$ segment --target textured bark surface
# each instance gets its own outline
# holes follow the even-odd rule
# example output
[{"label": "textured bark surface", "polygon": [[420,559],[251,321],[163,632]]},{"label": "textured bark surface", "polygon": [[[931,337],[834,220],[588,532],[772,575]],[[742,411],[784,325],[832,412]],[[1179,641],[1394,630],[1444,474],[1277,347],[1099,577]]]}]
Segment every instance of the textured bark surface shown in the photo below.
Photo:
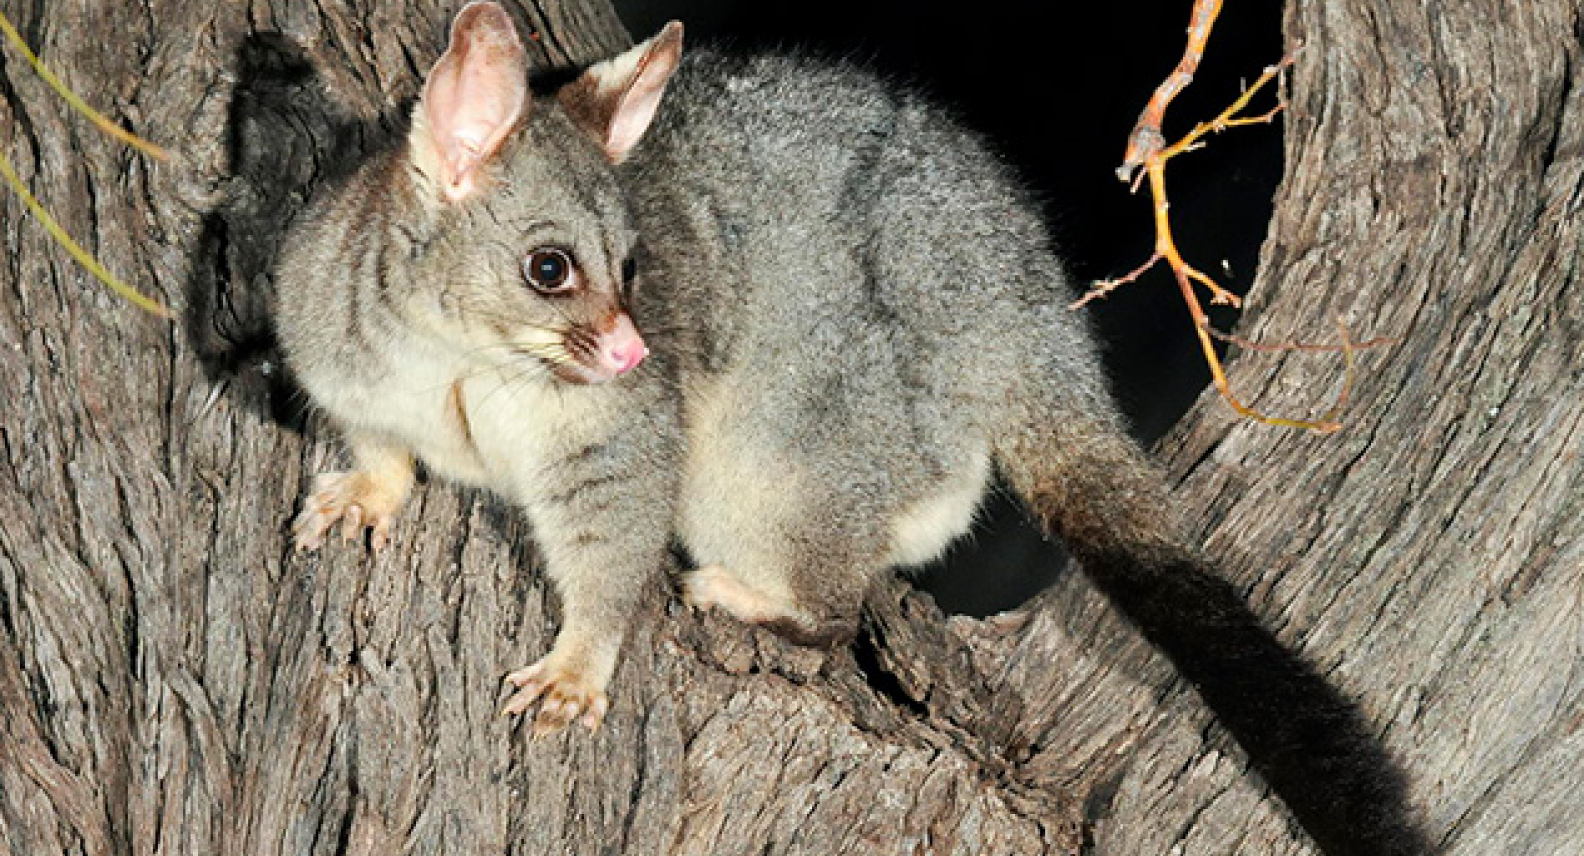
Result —
[{"label": "textured bark surface", "polygon": [[[1261,341],[1324,340],[1340,316],[1358,337],[1395,336],[1399,344],[1361,355],[1345,431],[1328,439],[1232,423],[1213,401],[1202,402],[1165,445],[1212,554],[1251,591],[1256,608],[1358,697],[1410,772],[1412,793],[1446,853],[1563,854],[1584,850],[1584,817],[1578,797],[1584,762],[1584,459],[1584,282],[1584,69],[1580,58],[1581,8],[1574,0],[1455,5],[1390,2],[1288,3],[1286,33],[1305,42],[1292,74],[1284,178],[1243,333]],[[1336,358],[1248,354],[1237,359],[1232,382],[1278,412],[1318,405],[1340,385]],[[1156,852],[1144,844],[1187,824],[1240,826],[1240,809],[1214,798],[1203,810],[1151,812],[1147,794],[1117,815],[1149,820],[1117,834],[1118,852]],[[1149,753],[1168,768],[1198,770],[1203,756],[1186,751]],[[1268,834],[1261,825],[1240,852],[1279,852],[1252,844]]]},{"label": "textured bark surface", "polygon": [[[537,740],[498,715],[502,675],[546,650],[556,621],[523,524],[498,501],[441,484],[424,485],[400,519],[395,548],[372,560],[345,546],[308,558],[290,553],[284,527],[306,480],[341,454],[278,379],[268,335],[269,267],[282,227],[309,191],[388,138],[441,44],[452,4],[414,0],[212,4],[157,0],[139,5],[76,2],[7,10],[64,78],[109,112],[181,153],[171,164],[150,164],[89,130],[9,56],[0,74],[0,140],[39,196],[110,266],[184,310],[176,326],[134,312],[81,273],[9,196],[0,201],[7,246],[0,304],[0,444],[0,840],[11,854],[722,853],[1166,853],[1309,853],[1308,847],[1195,699],[1072,573],[1017,618],[947,620],[900,582],[877,592],[857,646],[825,656],[684,608],[657,592],[626,649],[605,730]],[[1399,345],[1363,355],[1345,432],[1325,439],[1233,422],[1217,401],[1205,401],[1167,442],[1167,453],[1211,551],[1279,628],[1357,696],[1405,762],[1433,833],[1454,853],[1568,853],[1584,845],[1584,814],[1577,810],[1584,713],[1584,576],[1583,351],[1584,121],[1577,4],[1562,0],[1436,11],[1405,1],[1290,4],[1289,33],[1307,41],[1292,75],[1287,173],[1246,331],[1266,340],[1323,338],[1338,314],[1360,335],[1400,336]],[[521,8],[546,68],[590,60],[627,41],[605,3],[567,1]],[[1236,360],[1233,380],[1272,409],[1294,410],[1329,394],[1341,377],[1337,359],[1254,355]]]}]

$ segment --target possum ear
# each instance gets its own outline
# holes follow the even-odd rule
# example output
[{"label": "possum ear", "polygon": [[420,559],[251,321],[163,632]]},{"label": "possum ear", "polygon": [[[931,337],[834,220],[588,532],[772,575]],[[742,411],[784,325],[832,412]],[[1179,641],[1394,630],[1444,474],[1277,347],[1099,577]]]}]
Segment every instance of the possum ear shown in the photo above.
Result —
[{"label": "possum ear", "polygon": [[559,97],[566,110],[582,125],[595,134],[611,163],[621,163],[638,142],[654,118],[666,85],[680,61],[683,29],[680,22],[671,21],[654,37],[620,55],[590,67],[574,82],[563,88]]},{"label": "possum ear", "polygon": [[420,170],[438,181],[441,194],[450,201],[459,201],[474,193],[477,168],[497,151],[504,139],[516,126],[528,107],[527,57],[510,15],[494,2],[472,2],[461,10],[452,24],[449,47],[430,71],[414,116],[410,140],[412,158]]}]

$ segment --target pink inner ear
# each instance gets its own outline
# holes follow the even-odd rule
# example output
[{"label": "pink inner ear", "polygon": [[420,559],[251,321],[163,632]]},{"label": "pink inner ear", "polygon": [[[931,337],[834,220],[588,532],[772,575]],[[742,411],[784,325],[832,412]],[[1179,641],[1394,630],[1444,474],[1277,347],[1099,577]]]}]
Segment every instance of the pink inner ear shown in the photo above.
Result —
[{"label": "pink inner ear", "polygon": [[520,119],[528,101],[526,55],[508,13],[493,3],[472,3],[459,13],[453,25],[449,48],[435,65],[425,85],[422,106],[432,144],[442,166],[442,192],[454,201],[473,193],[476,168],[495,152]]},{"label": "pink inner ear", "polygon": [[657,35],[633,51],[642,51],[629,79],[625,81],[606,133],[606,153],[613,161],[621,162],[640,140],[654,118],[666,86],[680,60],[682,29],[679,23],[671,22]]}]

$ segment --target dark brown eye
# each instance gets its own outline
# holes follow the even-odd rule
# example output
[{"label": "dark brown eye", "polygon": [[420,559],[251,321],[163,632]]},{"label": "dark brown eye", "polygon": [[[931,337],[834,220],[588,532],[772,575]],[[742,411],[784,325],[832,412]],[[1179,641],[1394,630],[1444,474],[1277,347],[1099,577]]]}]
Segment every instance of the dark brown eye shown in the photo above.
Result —
[{"label": "dark brown eye", "polygon": [[634,297],[635,287],[635,280],[637,273],[637,264],[635,259],[629,256],[622,264],[621,273],[622,284],[621,291],[623,298],[630,300]]},{"label": "dark brown eye", "polygon": [[571,256],[564,250],[552,247],[543,247],[535,250],[528,255],[524,262],[524,274],[530,285],[538,292],[548,294],[571,290],[575,280],[575,269]]}]

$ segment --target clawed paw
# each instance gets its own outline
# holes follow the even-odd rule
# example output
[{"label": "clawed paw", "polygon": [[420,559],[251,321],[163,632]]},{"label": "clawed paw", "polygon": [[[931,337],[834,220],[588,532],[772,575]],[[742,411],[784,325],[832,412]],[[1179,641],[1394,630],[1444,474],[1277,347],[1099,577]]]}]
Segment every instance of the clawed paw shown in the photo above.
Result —
[{"label": "clawed paw", "polygon": [[505,680],[518,688],[502,710],[503,715],[525,714],[538,701],[538,710],[534,717],[533,736],[540,737],[578,721],[593,732],[598,730],[609,707],[609,702],[603,688],[603,683],[592,680],[579,669],[553,662],[553,654],[532,665],[508,674]]},{"label": "clawed paw", "polygon": [[367,530],[370,548],[377,552],[389,543],[392,523],[403,497],[383,488],[373,479],[360,471],[323,473],[315,477],[312,488],[293,524],[293,537],[297,550],[315,550],[322,546],[327,532],[339,521],[342,540],[359,541]]}]

